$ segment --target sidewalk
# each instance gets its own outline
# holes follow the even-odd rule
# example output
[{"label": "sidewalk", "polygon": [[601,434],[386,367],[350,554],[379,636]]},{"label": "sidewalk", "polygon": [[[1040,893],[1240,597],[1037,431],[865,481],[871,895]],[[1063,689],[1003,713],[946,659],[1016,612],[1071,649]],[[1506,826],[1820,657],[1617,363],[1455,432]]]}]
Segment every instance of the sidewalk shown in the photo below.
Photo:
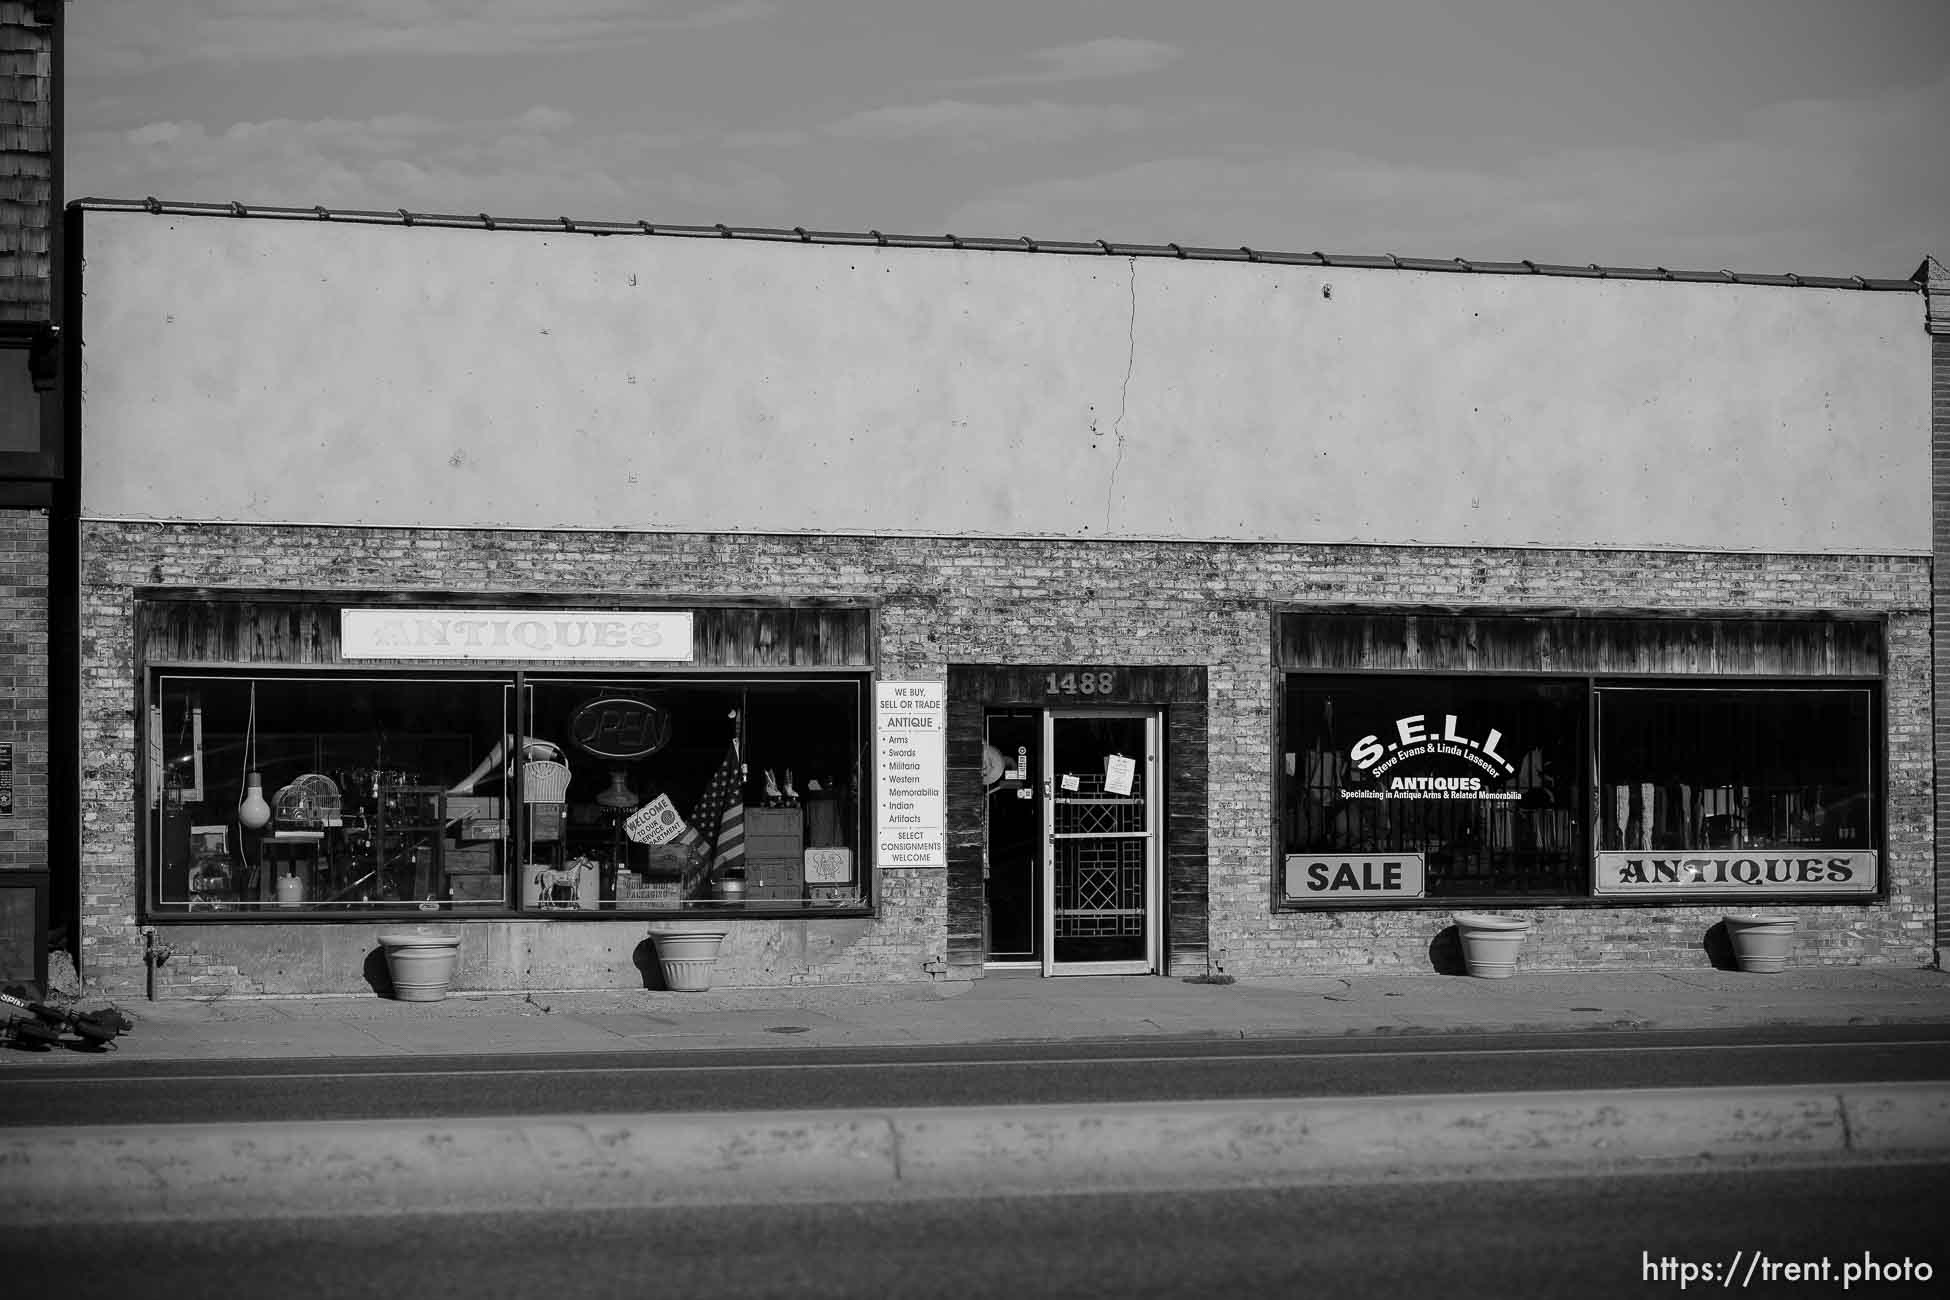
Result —
[{"label": "sidewalk", "polygon": [[[228,999],[120,1003],[137,1025],[113,1054],[120,1060],[195,1060],[837,1046],[856,1047],[1107,1038],[1250,1037],[1640,1028],[1680,1029],[1780,1025],[1950,1023],[1950,975],[1930,969],[1807,968],[1766,976],[1719,970],[1522,972],[1507,981],[1418,973],[1249,979],[1222,986],[1168,978],[991,976],[979,981],[719,989],[698,993],[629,990],[521,995],[456,992],[440,1003],[403,1003],[376,997]],[[50,1058],[0,1051],[0,1069]]]},{"label": "sidewalk", "polygon": [[[583,1208],[1263,1185],[1338,1179],[1489,1177],[1641,1166],[1950,1158],[1950,1080],[1935,1083],[987,1107],[379,1121],[0,1129],[0,1197],[18,1224]],[[1772,1025],[1950,1025],[1950,975],[1921,969],[1806,969],[1765,976],[1716,971],[1524,972],[1505,982],[1422,974],[1256,979],[1222,986],[1159,978],[991,979],[933,984],[496,995],[461,993],[425,1005],[367,998],[239,999],[125,1005],[137,1024],[113,1054],[0,1052],[0,1090],[55,1062],[66,1079],[90,1062],[455,1055],[946,1044],[1007,1041],[1762,1027]]]}]

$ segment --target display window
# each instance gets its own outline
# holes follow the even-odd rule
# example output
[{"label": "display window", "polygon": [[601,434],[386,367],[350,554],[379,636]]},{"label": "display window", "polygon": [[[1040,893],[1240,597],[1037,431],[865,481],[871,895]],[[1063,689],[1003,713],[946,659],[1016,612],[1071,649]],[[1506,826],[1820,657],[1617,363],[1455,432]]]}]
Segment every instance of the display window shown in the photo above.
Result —
[{"label": "display window", "polygon": [[1886,628],[1877,616],[1681,616],[1349,607],[1281,613],[1273,631],[1281,694],[1275,777],[1276,907],[1434,905],[1441,901],[1766,903],[1821,898],[1873,899],[1883,887]]},{"label": "display window", "polygon": [[1578,895],[1588,888],[1584,767],[1590,691],[1584,680],[1394,675],[1327,677],[1290,675],[1285,695],[1281,777],[1282,899],[1289,903],[1381,903],[1432,898]]},{"label": "display window", "polygon": [[1599,892],[1628,894],[1653,891],[1814,893],[1859,892],[1875,888],[1878,844],[1875,743],[1879,728],[1876,693],[1865,686],[1748,688],[1657,688],[1606,686],[1597,690],[1598,748],[1596,765]]},{"label": "display window", "polygon": [[1598,693],[1600,747],[1598,764],[1600,841],[1603,849],[1861,849],[1871,847],[1873,698],[1867,689],[1777,689],[1755,690],[1603,688]]},{"label": "display window", "polygon": [[149,679],[145,795],[151,914],[311,915],[433,911],[561,915],[861,908],[869,901],[861,806],[868,679],[863,675],[656,678],[648,675],[157,670]]},{"label": "display window", "polygon": [[1287,906],[1368,905],[1448,899],[1567,901],[1593,897],[1760,899],[1872,894],[1879,886],[1878,693],[1870,684],[1644,684],[1592,678],[1291,674],[1286,682],[1280,780],[1281,904]]},{"label": "display window", "polygon": [[861,868],[866,683],[857,678],[658,683],[627,678],[530,678],[525,688],[531,757],[519,774],[525,815],[520,844],[520,904],[543,909],[661,910],[673,907],[832,908],[864,904]]}]

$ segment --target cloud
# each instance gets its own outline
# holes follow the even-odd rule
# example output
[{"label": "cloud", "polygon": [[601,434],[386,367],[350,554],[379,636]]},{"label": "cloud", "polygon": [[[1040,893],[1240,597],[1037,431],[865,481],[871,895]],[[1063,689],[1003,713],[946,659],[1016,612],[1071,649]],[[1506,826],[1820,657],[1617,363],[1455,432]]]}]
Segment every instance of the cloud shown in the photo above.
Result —
[{"label": "cloud", "polygon": [[1116,105],[1083,105],[1045,101],[997,105],[945,98],[925,104],[886,107],[863,111],[825,125],[824,131],[833,136],[885,140],[938,139],[965,149],[997,149],[1012,145],[1064,142],[1102,133],[1137,130],[1147,119],[1142,109]]},{"label": "cloud", "polygon": [[1478,167],[1326,148],[1171,156],[995,190],[941,215],[941,228],[979,234],[1026,231],[1036,236],[1310,251],[1587,263],[1902,278],[1929,252],[1942,256],[1950,226],[1950,176],[1924,162],[1940,152],[1940,123],[1950,120],[1950,71],[1934,81],[1856,98],[1783,102],[1752,111],[1720,137],[1663,145],[1574,149],[1487,159]]},{"label": "cloud", "polygon": [[1181,52],[1177,47],[1156,41],[1131,38],[1109,37],[1076,44],[1050,47],[1034,51],[1028,57],[1044,66],[1036,78],[1057,81],[1129,76],[1158,69],[1176,60]]},{"label": "cloud", "polygon": [[527,129],[542,132],[551,132],[565,129],[574,123],[575,119],[572,113],[546,106],[537,106],[528,110],[515,120],[521,126]]},{"label": "cloud", "polygon": [[[1091,105],[1042,99],[997,104],[951,96],[928,101],[862,110],[825,124],[819,131],[830,137],[880,141],[937,140],[966,151],[996,151],[1008,146],[1061,143],[1099,135],[1139,130],[1151,120],[1143,109],[1127,104]],[[1034,50],[1027,57],[1041,65],[1039,70],[932,84],[939,89],[1071,82],[1129,76],[1164,66],[1180,56],[1176,47],[1152,40],[1112,37]],[[731,148],[794,148],[806,142],[803,131],[783,129],[733,132],[723,143]]]},{"label": "cloud", "polygon": [[781,150],[802,148],[814,139],[811,133],[801,128],[776,128],[735,129],[726,133],[720,140],[721,146],[728,149],[768,149]]},{"label": "cloud", "polygon": [[1015,85],[1065,83],[1135,76],[1159,69],[1177,60],[1183,53],[1178,47],[1153,40],[1123,37],[1106,37],[1083,42],[1035,49],[1025,56],[1034,66],[1031,70],[1006,72],[927,83],[935,89],[947,91]]},{"label": "cloud", "polygon": [[[338,148],[366,152],[381,152],[410,148],[435,139],[448,129],[444,123],[428,117],[406,114],[390,114],[357,121],[334,119],[300,121],[285,119],[235,123],[213,138],[197,123],[169,123],[168,143],[180,147],[200,145],[250,152],[260,147],[281,148],[300,138],[329,143]],[[138,128],[132,135],[140,134],[148,128]]]},{"label": "cloud", "polygon": [[530,0],[92,0],[73,9],[69,37],[94,66],[121,72],[198,61],[274,60],[376,54],[481,55],[588,50],[668,35],[764,20],[779,11],[775,0],[546,0],[545,4]]},{"label": "cloud", "polygon": [[627,129],[606,131],[571,129],[574,120],[560,110],[538,105],[509,118],[464,123],[405,113],[362,119],[278,119],[241,123],[214,132],[195,122],[153,122],[125,131],[88,131],[74,138],[70,193],[97,197],[244,202],[252,205],[487,213],[507,217],[567,215],[592,219],[717,220],[755,211],[782,212],[787,191],[776,175],[703,149],[685,155],[688,137]]}]

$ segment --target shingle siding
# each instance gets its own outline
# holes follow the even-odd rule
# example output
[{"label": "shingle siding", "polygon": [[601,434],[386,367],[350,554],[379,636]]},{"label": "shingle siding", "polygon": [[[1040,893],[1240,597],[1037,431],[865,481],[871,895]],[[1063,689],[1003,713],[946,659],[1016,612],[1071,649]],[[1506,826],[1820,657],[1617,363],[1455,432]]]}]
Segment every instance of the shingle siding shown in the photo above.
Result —
[{"label": "shingle siding", "polygon": [[43,321],[51,315],[50,273],[51,227],[54,216],[53,28],[34,21],[34,3],[0,2],[0,321]]}]

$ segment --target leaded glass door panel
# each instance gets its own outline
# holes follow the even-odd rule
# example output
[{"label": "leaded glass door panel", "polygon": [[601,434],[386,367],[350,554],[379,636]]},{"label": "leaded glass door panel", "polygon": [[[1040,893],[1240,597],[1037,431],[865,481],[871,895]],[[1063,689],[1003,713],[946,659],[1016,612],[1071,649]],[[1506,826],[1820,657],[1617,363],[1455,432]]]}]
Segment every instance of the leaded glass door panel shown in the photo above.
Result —
[{"label": "leaded glass door panel", "polygon": [[1128,710],[1050,711],[1045,715],[1043,777],[1047,844],[1044,889],[1044,974],[1153,973],[1158,967],[1161,817],[1157,712]]}]

